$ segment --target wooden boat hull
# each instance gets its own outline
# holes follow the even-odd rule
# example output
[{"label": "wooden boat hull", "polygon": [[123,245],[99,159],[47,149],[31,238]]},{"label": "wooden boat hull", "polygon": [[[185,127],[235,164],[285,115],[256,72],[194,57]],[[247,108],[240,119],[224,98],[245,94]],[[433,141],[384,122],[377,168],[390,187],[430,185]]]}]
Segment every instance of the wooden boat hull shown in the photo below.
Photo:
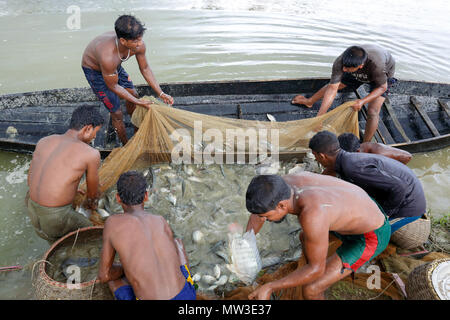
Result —
[{"label": "wooden boat hull", "polygon": [[[279,122],[314,117],[320,106],[320,101],[310,108],[290,104],[292,98],[297,94],[311,95],[329,82],[326,78],[259,81],[228,81],[160,84],[163,90],[174,97],[175,101],[174,107],[204,114],[242,119],[267,121],[266,113],[271,113]],[[93,145],[101,151],[102,157],[106,157],[113,148],[119,146],[118,141],[110,120],[109,113],[89,88],[72,88],[6,95],[0,96],[0,149],[9,151],[31,153],[40,138],[53,134],[61,134],[67,130],[72,111],[81,104],[99,108],[107,124],[97,135]],[[413,153],[433,151],[450,146],[450,84],[399,80],[391,89],[388,99],[380,112],[380,124],[375,136],[375,140]],[[354,92],[347,89],[339,92],[331,108],[335,107],[343,102],[356,99],[367,94],[364,85]],[[281,160],[303,157],[303,152],[285,152],[279,155]],[[133,129],[122,100],[126,128],[128,136],[133,135]],[[139,96],[154,94],[148,86],[136,86]],[[359,113],[359,127],[364,130],[365,125],[366,109]]]}]

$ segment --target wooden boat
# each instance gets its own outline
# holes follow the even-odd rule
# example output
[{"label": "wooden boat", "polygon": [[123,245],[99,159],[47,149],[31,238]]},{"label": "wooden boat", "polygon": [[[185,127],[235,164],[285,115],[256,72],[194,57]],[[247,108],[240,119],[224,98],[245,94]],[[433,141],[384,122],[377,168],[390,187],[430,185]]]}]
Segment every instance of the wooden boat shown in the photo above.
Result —
[{"label": "wooden boat", "polygon": [[[259,81],[228,81],[161,84],[161,88],[175,99],[174,107],[199,113],[227,117],[268,121],[266,114],[270,112],[279,122],[314,117],[320,106],[320,101],[310,108],[290,104],[292,97],[299,93],[311,95],[328,82],[326,78]],[[40,138],[53,134],[60,134],[66,131],[74,108],[83,105],[98,107],[108,124],[97,135],[94,144],[105,158],[113,148],[119,146],[118,141],[110,120],[109,113],[97,99],[90,88],[72,88],[4,95],[0,97],[0,149],[11,151],[31,153]],[[375,136],[376,141],[406,150],[412,153],[432,151],[450,146],[450,84],[399,80],[391,89],[389,96],[381,110],[379,126]],[[356,91],[346,90],[339,92],[331,108],[349,100],[353,100],[366,95],[366,89],[364,85]],[[365,106],[359,114],[359,124],[361,130],[365,127],[367,113]],[[149,86],[136,86],[140,96],[154,94]],[[123,104],[127,134],[129,138],[133,133],[133,129]],[[280,154],[280,159],[285,160],[295,157],[302,158],[302,154],[289,152]]]}]

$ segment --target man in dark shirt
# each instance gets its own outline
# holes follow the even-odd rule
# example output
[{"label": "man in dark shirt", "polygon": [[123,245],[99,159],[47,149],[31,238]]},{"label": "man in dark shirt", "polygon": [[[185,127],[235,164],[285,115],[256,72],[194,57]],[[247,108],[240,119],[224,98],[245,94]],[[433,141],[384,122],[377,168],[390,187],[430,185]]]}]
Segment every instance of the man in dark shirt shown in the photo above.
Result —
[{"label": "man in dark shirt", "polygon": [[365,153],[353,153],[347,152],[341,149],[336,135],[328,131],[321,131],[310,140],[309,145],[317,161],[323,165],[326,169],[335,171],[342,179],[357,185],[362,188],[373,198],[379,203],[391,220],[398,218],[403,218],[391,225],[393,233],[399,228],[418,219],[425,214],[426,208],[426,201],[422,186],[420,182],[411,169],[397,161],[381,155]]},{"label": "man in dark shirt", "polygon": [[311,108],[315,102],[323,98],[323,100],[317,116],[325,114],[332,104],[338,91],[348,87],[355,89],[365,83],[370,83],[370,94],[363,98],[355,101],[352,107],[359,112],[364,104],[368,103],[368,117],[364,135],[363,141],[367,142],[371,140],[378,126],[379,116],[379,112],[391,85],[396,81],[393,77],[395,70],[395,61],[391,54],[386,50],[376,45],[349,46],[334,62],[330,82],[309,98],[299,95],[295,96],[291,103],[296,104],[301,104]]}]

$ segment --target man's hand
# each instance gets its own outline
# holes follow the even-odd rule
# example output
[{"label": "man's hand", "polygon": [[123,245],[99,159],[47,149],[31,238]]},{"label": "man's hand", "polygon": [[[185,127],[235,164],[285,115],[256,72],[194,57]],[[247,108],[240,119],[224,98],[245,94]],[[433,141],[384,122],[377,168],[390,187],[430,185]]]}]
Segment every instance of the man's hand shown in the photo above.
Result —
[{"label": "man's hand", "polygon": [[362,107],[364,104],[362,100],[360,99],[359,99],[355,101],[354,102],[351,106],[355,111],[360,111]]},{"label": "man's hand", "polygon": [[163,92],[162,92],[160,96],[160,97],[164,102],[165,103],[169,105],[173,105],[174,101],[174,99],[169,95]]},{"label": "man's hand", "polygon": [[269,300],[271,296],[272,292],[272,290],[269,284],[270,283],[268,283],[259,287],[254,291],[250,294],[249,293],[248,299],[251,300]]},{"label": "man's hand", "polygon": [[83,202],[82,207],[83,207],[87,209],[93,210],[97,210],[98,203],[98,199],[85,198],[87,199]]},{"label": "man's hand", "polygon": [[148,109],[150,109],[151,105],[154,104],[152,101],[141,99],[139,99],[139,101],[138,105],[142,106]]}]

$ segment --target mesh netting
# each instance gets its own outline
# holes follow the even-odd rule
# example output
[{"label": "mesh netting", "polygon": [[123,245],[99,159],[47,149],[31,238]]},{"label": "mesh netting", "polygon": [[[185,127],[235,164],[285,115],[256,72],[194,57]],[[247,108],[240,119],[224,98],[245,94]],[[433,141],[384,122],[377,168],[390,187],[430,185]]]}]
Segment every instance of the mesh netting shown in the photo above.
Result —
[{"label": "mesh netting", "polygon": [[[284,122],[235,119],[208,115],[182,110],[167,106],[153,97],[147,96],[143,98],[154,102],[150,110],[137,106],[132,117],[132,123],[139,129],[124,147],[114,149],[104,161],[99,171],[100,183],[100,191],[103,192],[116,183],[120,174],[129,170],[148,167],[152,164],[164,162],[193,163],[198,163],[200,155],[200,161],[215,163],[229,163],[230,158],[223,158],[239,154],[247,154],[247,163],[257,163],[258,155],[289,151],[294,152],[308,151],[308,142],[316,132],[322,130],[328,130],[338,135],[345,132],[350,132],[359,137],[357,114],[350,106],[352,102],[347,102],[319,117]],[[80,204],[83,199],[81,195],[74,200],[76,205]],[[83,184],[80,189],[85,189],[87,185]]]}]

